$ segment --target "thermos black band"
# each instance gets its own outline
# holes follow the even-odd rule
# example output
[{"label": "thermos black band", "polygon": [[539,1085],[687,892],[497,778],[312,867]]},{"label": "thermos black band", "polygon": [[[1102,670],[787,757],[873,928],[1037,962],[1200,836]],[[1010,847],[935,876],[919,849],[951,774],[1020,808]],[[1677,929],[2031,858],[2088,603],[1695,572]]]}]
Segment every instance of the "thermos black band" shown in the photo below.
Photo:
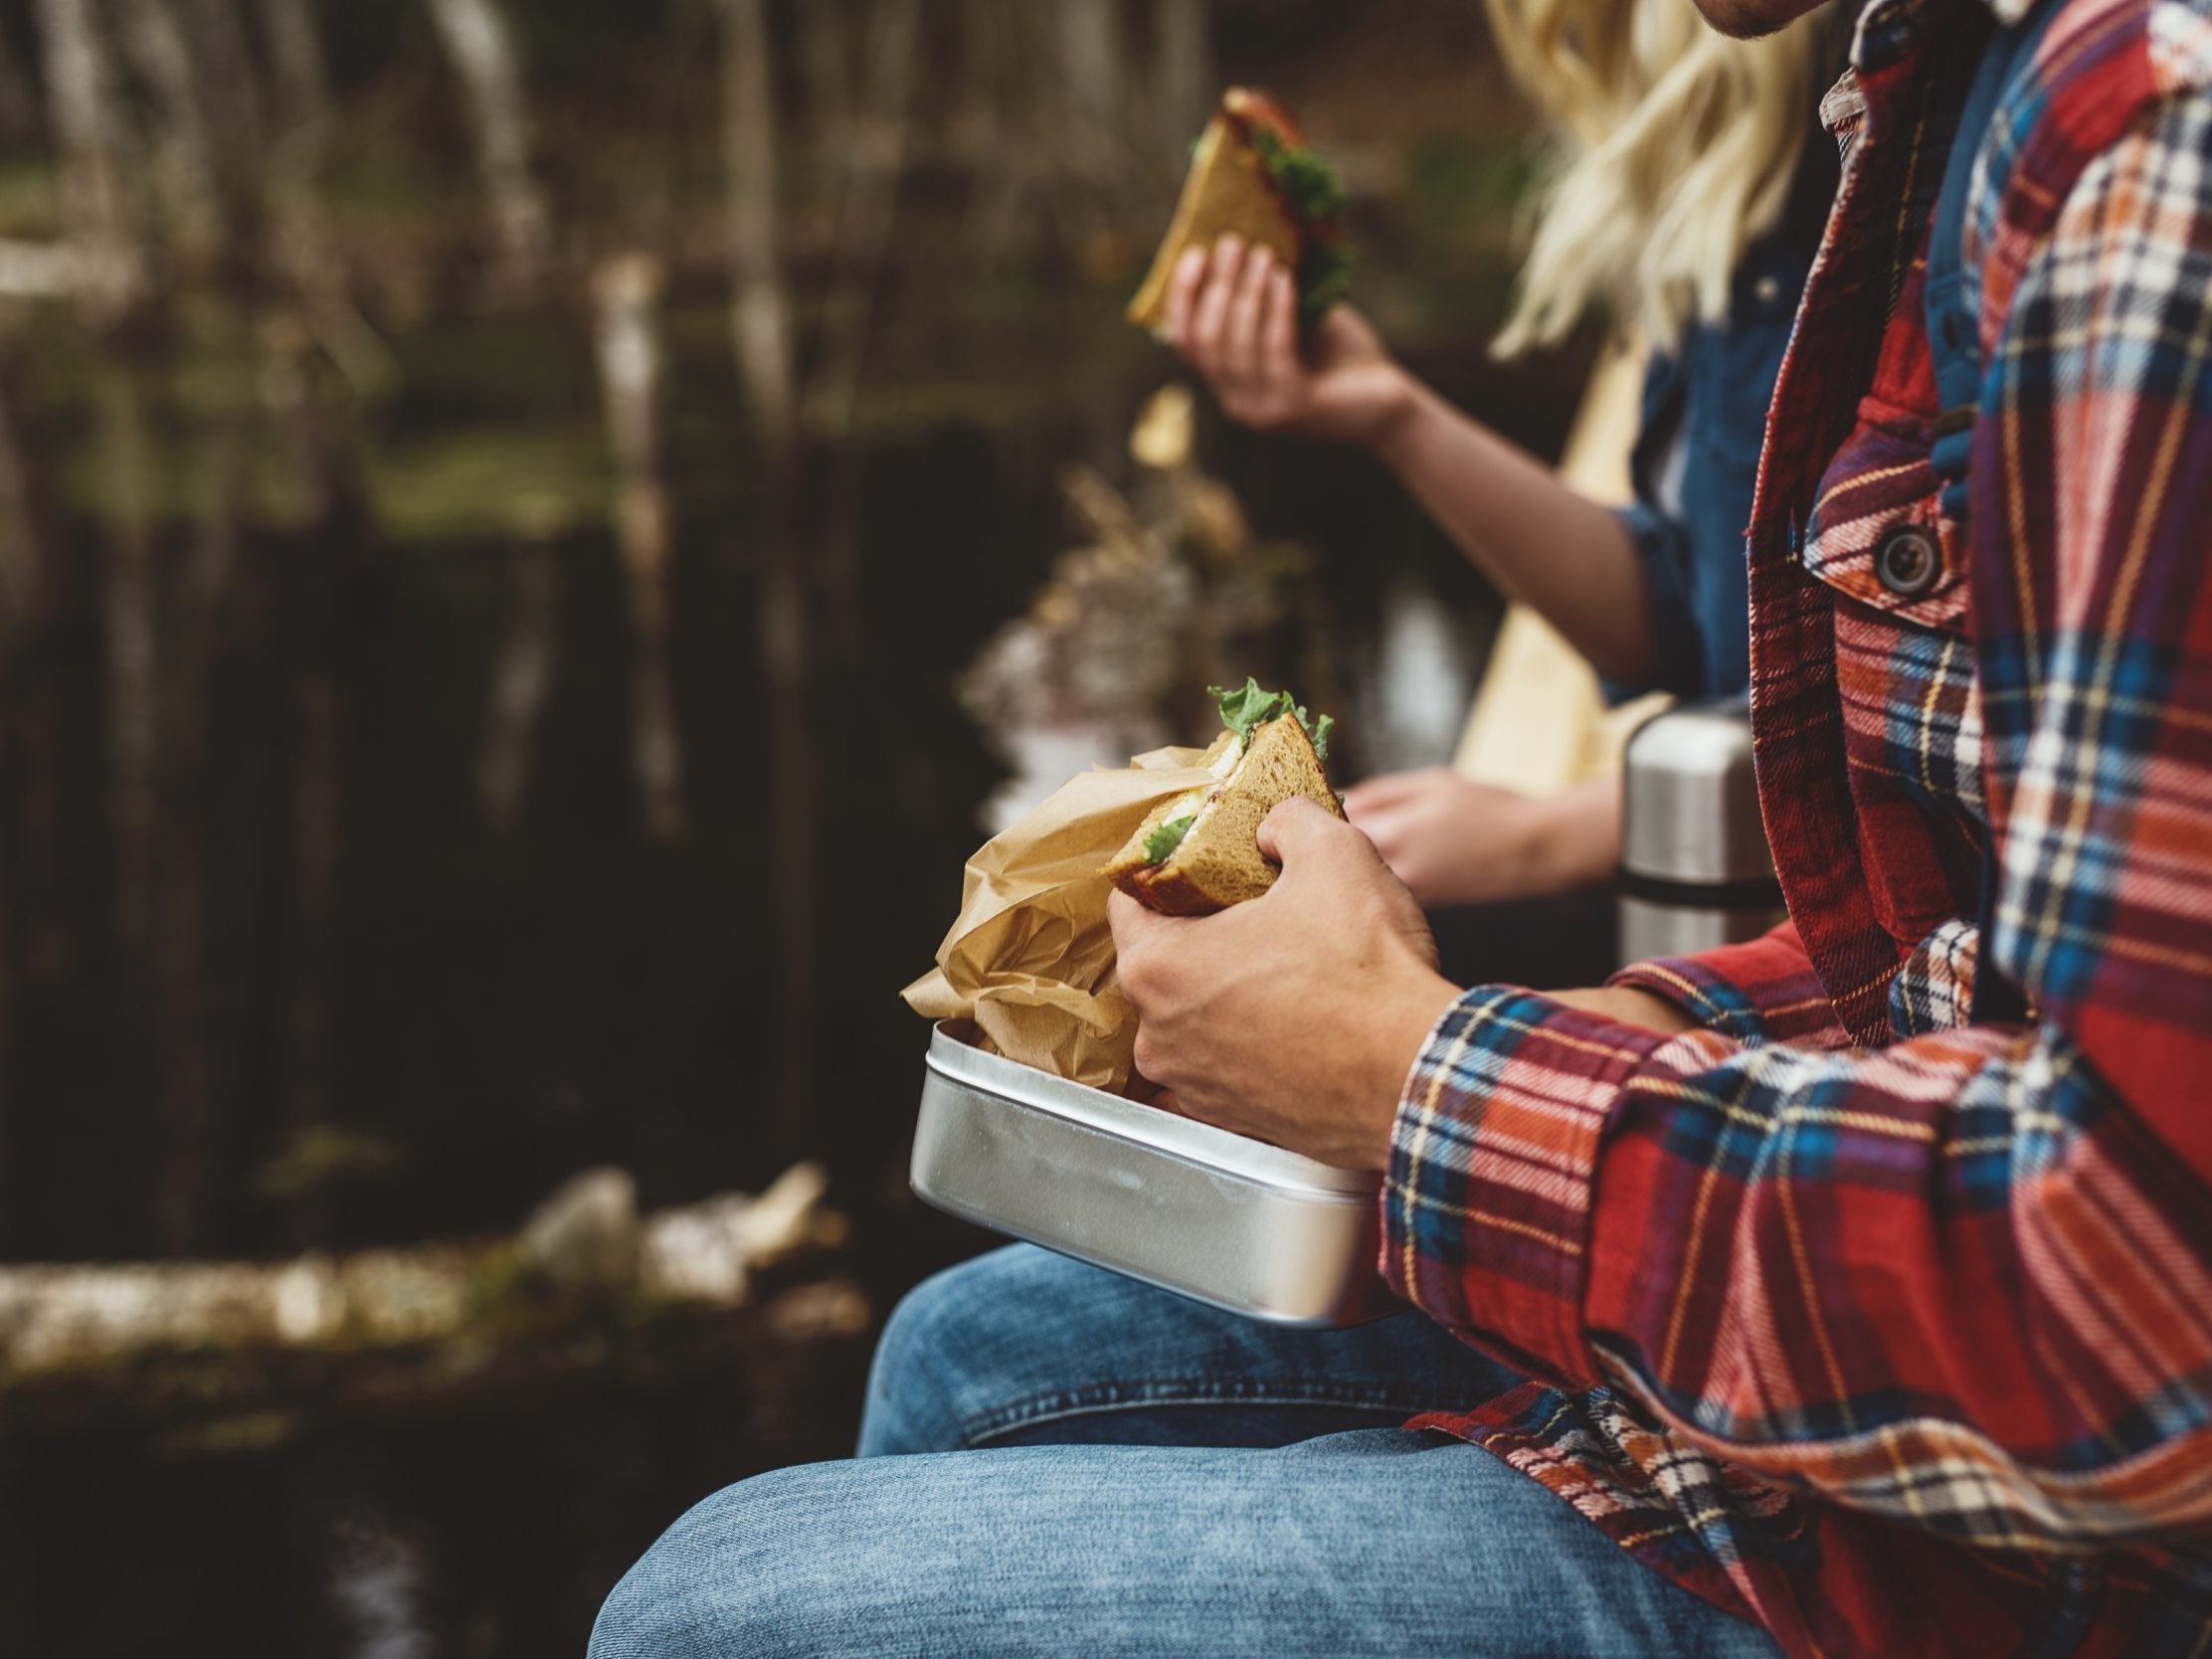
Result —
[{"label": "thermos black band", "polygon": [[1782,908],[1783,898],[1777,882],[1770,877],[1730,882],[1707,882],[1672,880],[1644,875],[1624,867],[1615,870],[1615,891],[1621,896],[1672,908],[1744,912]]}]

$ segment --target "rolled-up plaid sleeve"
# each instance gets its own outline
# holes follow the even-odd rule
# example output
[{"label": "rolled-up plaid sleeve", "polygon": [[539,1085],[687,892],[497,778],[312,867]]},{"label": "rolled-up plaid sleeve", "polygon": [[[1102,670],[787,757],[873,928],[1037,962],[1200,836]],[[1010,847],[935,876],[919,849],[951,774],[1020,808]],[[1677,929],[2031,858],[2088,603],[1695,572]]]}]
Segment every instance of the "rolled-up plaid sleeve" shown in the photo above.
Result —
[{"label": "rolled-up plaid sleeve", "polygon": [[[1493,986],[1472,991],[1441,1018],[1407,1080],[1398,1115],[1385,1206],[1385,1273],[1398,1291],[1438,1319],[1551,1381],[1585,1386],[1602,1380],[1583,1337],[1581,1310],[1591,1189],[1605,1128],[1668,1039],[1597,1017],[1530,992]],[[1761,1045],[1780,1035],[1820,1047],[1836,1047],[1843,1035],[1794,929],[1785,924],[1759,939],[1696,957],[1639,963],[1612,980],[1660,996],[1700,1023],[1710,1040]]]},{"label": "rolled-up plaid sleeve", "polygon": [[2101,1550],[2212,1520],[2212,1292],[2204,1194],[2058,1032],[1976,1025],[1865,1052],[1771,1041],[1754,1029],[1756,998],[1696,962],[1653,966],[1700,982],[1697,995],[1733,1005],[1739,1035],[1703,1028],[1664,1038],[1511,987],[1470,991],[1440,1021],[1408,1076],[1384,1189],[1383,1272],[1394,1288],[1434,1319],[1541,1380],[1576,1390],[1609,1383],[1688,1439],[1754,1473],[1808,1485],[1832,1499],[1987,1548]]}]

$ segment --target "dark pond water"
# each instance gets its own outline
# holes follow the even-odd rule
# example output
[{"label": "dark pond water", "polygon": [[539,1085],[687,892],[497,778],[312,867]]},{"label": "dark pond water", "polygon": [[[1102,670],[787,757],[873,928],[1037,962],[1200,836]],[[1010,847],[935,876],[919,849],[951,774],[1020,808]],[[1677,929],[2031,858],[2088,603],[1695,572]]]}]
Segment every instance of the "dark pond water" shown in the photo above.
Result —
[{"label": "dark pond water", "polygon": [[[669,316],[665,477],[675,513],[671,664],[688,832],[666,845],[641,832],[629,709],[632,659],[598,383],[584,319],[564,313],[455,319],[396,332],[393,390],[332,405],[329,475],[354,493],[320,509],[263,340],[224,317],[124,355],[55,326],[19,339],[7,401],[32,479],[45,595],[0,661],[0,1256],[19,1260],[279,1253],[509,1229],[561,1178],[594,1163],[633,1170],[648,1206],[762,1185],[795,1155],[824,1158],[857,1232],[845,1261],[881,1310],[904,1284],[983,1241],[916,1208],[902,1184],[924,1030],[894,993],[929,962],[1001,767],[955,699],[955,676],[1073,541],[1056,478],[1074,461],[1126,482],[1128,425],[1169,365],[1114,317],[1114,293],[1082,286],[912,297],[873,365],[850,440],[807,458],[798,488],[814,582],[805,740],[814,761],[820,991],[804,1035],[805,1113],[780,1124],[767,1112],[783,953],[761,628],[764,503],[716,302],[680,295]],[[843,1451],[855,1420],[864,1339],[762,1359],[736,1335],[702,1343],[440,1404],[235,1416],[178,1406],[0,1416],[0,1653],[531,1655],[578,1652],[594,1606],[636,1552],[689,1501],[756,1468]],[[1318,550],[1314,603],[1343,684],[1372,687],[1385,595],[1428,592],[1479,636],[1491,601],[1376,468],[1358,459],[1206,427],[1200,453],[1265,532]],[[1497,291],[1496,272],[1450,265],[1376,300],[1444,388],[1541,450],[1564,428],[1571,369],[1506,376],[1483,361],[1464,293]],[[487,710],[503,649],[531,593],[553,649],[518,806],[496,827],[483,808]]]}]

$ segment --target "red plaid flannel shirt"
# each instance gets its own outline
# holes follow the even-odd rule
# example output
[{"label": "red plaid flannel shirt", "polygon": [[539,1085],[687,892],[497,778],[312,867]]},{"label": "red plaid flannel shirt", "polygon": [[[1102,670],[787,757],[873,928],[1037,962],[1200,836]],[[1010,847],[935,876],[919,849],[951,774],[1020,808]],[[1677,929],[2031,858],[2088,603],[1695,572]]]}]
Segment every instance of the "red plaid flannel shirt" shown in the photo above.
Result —
[{"label": "red plaid flannel shirt", "polygon": [[[1384,1195],[1383,1271],[1422,1310],[1537,1380],[1466,1413],[1420,1420],[1494,1448],[1678,1582],[1766,1626],[1792,1654],[2207,1653],[2212,1643],[2212,0],[2069,0],[1980,150],[1964,243],[1986,368],[1964,526],[1943,517],[1928,456],[1937,410],[1920,306],[1929,214],[1989,14],[1972,0],[1874,0],[1827,113],[1846,149],[1843,184],[1776,393],[1751,539],[1754,723],[1763,807],[1793,923],[1763,941],[1622,975],[1690,1012],[1700,1027],[1665,1039],[1506,987],[1473,990],[1440,1022],[1406,1083]],[[1984,948],[2032,1002],[2027,1023],[1970,1024],[1970,984]],[[1942,555],[1933,583],[1885,584],[1881,548],[1904,525],[1931,536]],[[1992,939],[1972,925],[1985,844],[1998,874]]]}]

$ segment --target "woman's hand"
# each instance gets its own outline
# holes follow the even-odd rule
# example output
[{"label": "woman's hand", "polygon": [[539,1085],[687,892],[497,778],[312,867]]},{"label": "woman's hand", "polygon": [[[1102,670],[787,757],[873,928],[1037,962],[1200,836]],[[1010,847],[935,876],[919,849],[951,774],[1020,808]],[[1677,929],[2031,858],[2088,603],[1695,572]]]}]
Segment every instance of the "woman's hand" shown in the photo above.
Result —
[{"label": "woman's hand", "polygon": [[1332,307],[1301,348],[1297,327],[1298,297],[1293,276],[1271,251],[1224,234],[1210,252],[1188,249],[1176,267],[1167,301],[1167,338],[1207,381],[1230,418],[1258,430],[1281,432],[1364,447],[1379,446],[1415,403],[1413,381],[1388,354],[1370,323],[1344,303]]},{"label": "woman's hand", "polygon": [[1607,780],[1542,799],[1476,783],[1445,767],[1382,776],[1358,785],[1345,796],[1346,815],[1375,844],[1382,857],[1425,908],[1550,895],[1605,879],[1617,860],[1620,805],[1617,783]]}]

